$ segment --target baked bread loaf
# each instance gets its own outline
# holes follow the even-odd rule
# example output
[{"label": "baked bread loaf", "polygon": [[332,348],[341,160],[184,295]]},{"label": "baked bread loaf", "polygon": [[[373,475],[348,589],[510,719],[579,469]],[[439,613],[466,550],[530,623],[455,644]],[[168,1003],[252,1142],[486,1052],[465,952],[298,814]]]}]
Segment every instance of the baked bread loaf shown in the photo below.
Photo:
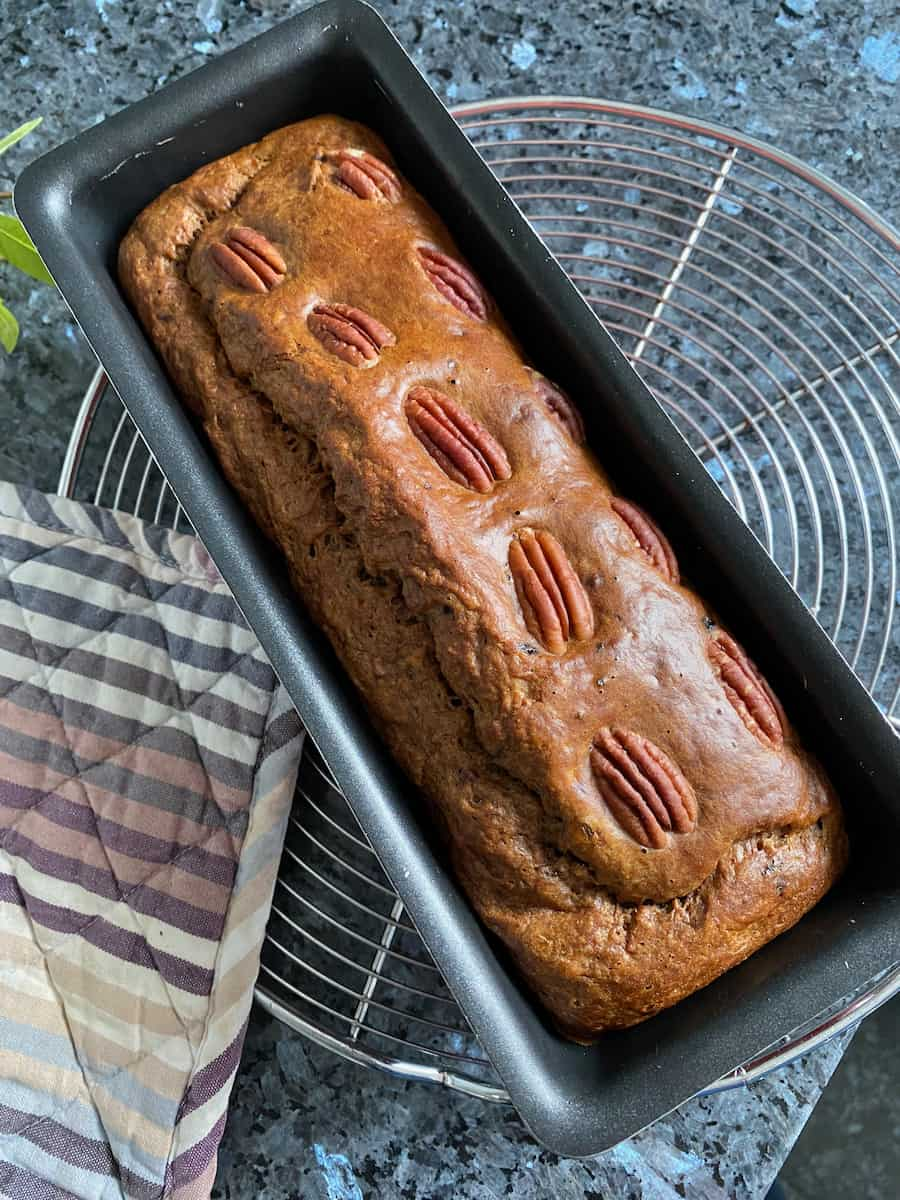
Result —
[{"label": "baked bread loaf", "polygon": [[577,410],[559,389],[532,368],[439,219],[392,167],[385,145],[365,127],[328,115],[278,130],[169,188],[139,216],[120,248],[121,282],[185,399],[198,415],[231,483],[284,555],[307,608],[329,636],[394,754],[437,811],[458,876],[485,924],[500,937],[562,1031],[579,1041],[640,1021],[700,987],[791,925],[824,894],[844,866],[847,849],[840,808],[821,767],[802,747],[771,690],[739,646],[680,578],[667,538],[641,509],[617,494],[587,447]]}]

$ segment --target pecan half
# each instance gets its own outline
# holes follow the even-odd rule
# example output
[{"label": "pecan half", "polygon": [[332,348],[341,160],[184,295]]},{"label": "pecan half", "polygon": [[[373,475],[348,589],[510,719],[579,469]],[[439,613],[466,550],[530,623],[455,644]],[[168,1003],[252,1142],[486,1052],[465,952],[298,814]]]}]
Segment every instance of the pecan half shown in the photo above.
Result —
[{"label": "pecan half", "polygon": [[766,745],[776,748],[783,744],[784,736],[783,720],[780,705],[763,677],[743,649],[730,635],[718,629],[708,643],[710,658],[721,680],[726,696],[748,729]]},{"label": "pecan half", "polygon": [[526,368],[534,382],[535,389],[544,403],[556,416],[575,442],[579,444],[584,444],[586,437],[581,415],[568,397],[559,387],[533,368]]},{"label": "pecan half", "polygon": [[610,502],[612,508],[632,532],[641,549],[645,552],[659,572],[672,583],[677,584],[680,578],[677,560],[670,544],[663,534],[645,511],[632,502],[615,496]]},{"label": "pecan half", "polygon": [[595,738],[590,757],[597,786],[611,813],[623,830],[643,846],[659,849],[666,845],[666,835],[671,832],[687,833],[696,827],[698,808],[693,790],[681,771],[655,743],[631,730],[604,727]]},{"label": "pecan half", "polygon": [[283,257],[263,234],[249,227],[235,227],[228,231],[223,241],[213,243],[210,247],[210,255],[221,272],[236,286],[260,293],[265,293],[283,281],[287,268]]},{"label": "pecan half", "polygon": [[487,315],[487,302],[485,294],[476,278],[463,264],[440,251],[430,247],[423,246],[418,248],[419,259],[424,272],[437,291],[460,311],[475,319],[483,321]]},{"label": "pecan half", "polygon": [[510,464],[503,448],[489,432],[448,397],[434,389],[418,386],[410,390],[406,403],[406,413],[412,431],[428,452],[452,480],[481,494],[490,491],[495,481],[509,478],[511,474]]},{"label": "pecan half", "polygon": [[339,182],[362,199],[371,200],[383,199],[393,203],[400,200],[401,194],[398,177],[390,167],[380,159],[368,152],[350,149],[345,149],[337,152],[337,177]]},{"label": "pecan half", "polygon": [[527,628],[551,654],[563,654],[569,641],[589,638],[594,632],[594,616],[587,594],[559,542],[547,531],[524,531],[510,543],[509,564]]},{"label": "pecan half", "polygon": [[396,340],[392,332],[376,319],[362,310],[342,303],[328,304],[321,303],[314,306],[307,318],[308,328],[330,353],[355,366],[371,365],[379,359],[381,349],[394,344]]}]

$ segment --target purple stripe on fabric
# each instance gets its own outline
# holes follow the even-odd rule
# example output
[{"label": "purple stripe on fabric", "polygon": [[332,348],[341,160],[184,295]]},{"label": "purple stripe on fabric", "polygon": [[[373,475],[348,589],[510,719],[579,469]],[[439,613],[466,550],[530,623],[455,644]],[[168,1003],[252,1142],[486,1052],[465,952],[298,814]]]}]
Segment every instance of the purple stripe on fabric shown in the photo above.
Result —
[{"label": "purple stripe on fabric", "polygon": [[80,1200],[77,1195],[42,1178],[29,1170],[14,1165],[8,1162],[0,1162],[0,1188],[5,1194],[18,1200]]},{"label": "purple stripe on fabric", "polygon": [[158,1183],[152,1183],[119,1164],[118,1171],[120,1180],[126,1195],[133,1200],[164,1200],[163,1186]]},{"label": "purple stripe on fabric", "polygon": [[214,1159],[225,1127],[226,1115],[222,1114],[206,1136],[176,1158],[170,1163],[166,1173],[166,1194],[186,1185],[203,1174]]},{"label": "purple stripe on fabric", "polygon": [[263,761],[269,756],[282,748],[295,738],[299,736],[303,729],[302,723],[296,711],[292,708],[282,714],[271,723],[266,730],[259,761]]},{"label": "purple stripe on fabric", "polygon": [[115,1160],[107,1143],[75,1132],[48,1116],[20,1111],[0,1102],[0,1133],[20,1136],[54,1157],[86,1171],[115,1176],[117,1172]]},{"label": "purple stripe on fabric", "polygon": [[39,805],[42,816],[60,827],[87,834],[98,833],[105,847],[128,857],[155,864],[167,864],[177,857],[179,869],[227,888],[232,886],[237,865],[233,860],[200,847],[190,847],[177,842],[160,839],[98,816],[86,805],[72,802],[51,792],[44,792],[0,779],[0,806],[22,811]]},{"label": "purple stripe on fabric", "polygon": [[80,859],[53,851],[39,845],[14,828],[9,828],[0,835],[0,846],[9,854],[22,859],[44,875],[80,886],[91,893],[113,901],[123,901],[134,911],[147,915],[197,937],[215,941],[220,937],[224,923],[224,914],[209,911],[167,894],[146,884],[137,884],[121,887],[112,871],[87,864]]},{"label": "purple stripe on fabric", "polygon": [[213,979],[213,972],[156,948],[152,952],[145,938],[141,935],[124,930],[100,917],[89,917],[70,908],[49,903],[24,891],[11,875],[0,875],[0,900],[24,907],[34,921],[53,931],[80,936],[97,948],[122,960],[157,972],[168,982],[182,990],[198,995],[210,995]]},{"label": "purple stripe on fabric", "polygon": [[231,1044],[194,1076],[180,1109],[179,1120],[208,1101],[224,1087],[232,1077],[239,1063],[244,1040],[249,1021],[249,1017]]},{"label": "purple stripe on fabric", "polygon": [[0,903],[9,903],[14,904],[20,907],[24,907],[24,900],[17,881],[13,876],[6,874],[0,874]]}]

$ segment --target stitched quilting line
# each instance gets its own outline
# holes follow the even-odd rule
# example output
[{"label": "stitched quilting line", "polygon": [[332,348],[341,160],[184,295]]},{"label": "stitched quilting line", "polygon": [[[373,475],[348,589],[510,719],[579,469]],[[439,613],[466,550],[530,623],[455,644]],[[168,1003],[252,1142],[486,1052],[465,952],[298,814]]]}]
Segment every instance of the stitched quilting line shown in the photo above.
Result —
[{"label": "stitched quilting line", "polygon": [[[190,662],[171,653],[171,645],[168,639],[171,634],[162,620],[156,622],[165,637],[169,661],[184,668],[222,676],[236,673],[236,669],[244,660],[252,660],[259,666],[265,668],[272,678],[265,686],[249,680],[244,680],[248,687],[254,688],[259,692],[268,693],[275,674],[265,658],[259,655],[259,648],[256,642],[245,651],[234,650],[232,658],[216,670],[198,667]],[[142,606],[125,610],[110,610],[110,620],[100,628],[78,625],[83,634],[79,641],[62,649],[61,658],[75,650],[87,648],[91,641],[112,631],[112,626],[119,620],[138,617],[150,620],[149,614],[159,602],[143,595],[139,598]],[[16,567],[5,576],[11,587],[17,588]],[[252,639],[252,634],[233,623],[228,623],[244,637]],[[25,611],[32,611],[17,597],[17,607]],[[139,639],[123,635],[139,647],[145,644]],[[161,651],[162,647],[146,643],[150,649]],[[172,681],[175,686],[180,687],[177,677],[173,676]],[[20,585],[34,588],[35,584],[28,583]],[[217,646],[218,650],[228,650],[227,646]],[[39,610],[37,616],[45,616]],[[54,664],[61,660],[55,658]],[[78,622],[69,622],[74,626]]]},{"label": "stitched quilting line", "polygon": [[[100,845],[119,899],[125,904],[154,964],[162,985],[169,995],[169,985],[159,969],[159,963],[140,914],[130,904],[129,899],[138,888],[152,885],[159,875],[172,867],[177,867],[182,857],[196,848],[206,846],[213,834],[212,829],[197,840],[184,845],[179,852],[166,862],[154,865],[150,871],[124,891],[119,879],[110,862],[107,848],[97,825],[97,815],[85,787],[84,777],[90,768],[79,771],[72,761],[70,778],[80,787],[83,799],[91,815],[96,839]],[[234,826],[240,822],[247,811],[250,802],[228,817],[212,796],[205,797],[223,818],[225,832],[231,842],[235,859],[239,857],[238,847],[242,839],[238,838]],[[102,912],[97,912],[68,934],[63,934],[53,943],[48,942],[46,950],[41,947],[45,957],[58,952],[72,935],[83,938],[98,920],[102,918]],[[13,831],[17,830],[27,811],[37,811],[50,793],[47,789],[27,810],[23,810],[0,837],[0,845],[5,849]],[[70,759],[74,756],[74,751],[54,694],[44,685],[43,689],[59,722]],[[33,634],[26,619],[25,635],[33,642]],[[194,743],[202,760],[199,740],[194,734]],[[264,737],[264,726],[259,736]]]},{"label": "stitched quilting line", "polygon": [[[178,679],[160,675],[158,671],[152,673],[169,683],[176,692],[178,704],[169,701],[152,698],[156,705],[172,710],[170,715],[150,725],[150,730],[165,728],[181,713],[191,716],[195,707],[207,699],[218,699],[227,704],[231,704],[256,725],[262,720],[263,714],[226,697],[220,696],[216,690],[232,674],[231,670],[216,674],[209,684],[196,692],[190,700],[186,699]],[[26,659],[37,667],[43,667],[53,671],[66,670],[65,661],[71,654],[81,651],[94,654],[99,658],[120,662],[124,660],[108,655],[100,654],[89,648],[94,636],[100,637],[116,631],[110,626],[69,647],[64,647],[57,657],[47,656],[45,662],[40,658],[38,648],[31,637],[31,648],[36,656]],[[0,697],[14,699],[18,704],[17,693],[22,687],[33,686],[33,678],[19,680],[10,679],[10,686]],[[226,724],[211,715],[201,717],[204,721],[221,729],[227,737],[235,733],[233,726]],[[247,657],[252,657],[252,651],[235,659],[235,666]],[[252,728],[241,736],[256,737]],[[146,736],[147,730],[135,736],[135,740]],[[277,679],[273,679],[273,686],[277,685]],[[98,765],[107,759],[97,760]],[[75,675],[86,678],[76,671]],[[47,645],[41,639],[41,646]],[[265,689],[265,695],[272,689]],[[256,687],[249,683],[247,687]]]},{"label": "stitched quilting line", "polygon": [[[209,1034],[213,996],[225,940],[223,936],[219,941],[211,973],[213,980],[208,1001],[203,1033],[196,1053],[191,1049],[192,1063],[178,1107],[170,1139],[169,1153],[166,1158],[166,1172],[173,1159],[175,1138],[190,1089],[197,1074],[197,1064],[202,1055],[202,1049]],[[92,1081],[87,1072],[91,1069],[98,1077],[98,1082],[110,1082],[124,1071],[129,1070],[152,1054],[158,1054],[162,1047],[158,1044],[139,1053],[130,1062],[106,1072],[86,1067],[80,1055],[77,1041],[70,1025],[64,999],[60,995],[60,1007],[69,1032],[70,1040],[87,1090],[99,1122],[106,1129],[102,1114],[93,1095]],[[23,911],[32,926],[35,944],[43,957],[48,979],[55,992],[59,995],[51,970],[51,957],[58,957],[56,946],[46,951],[38,940],[31,914],[25,905]],[[258,771],[265,747],[265,733],[260,741],[254,768],[254,785],[251,798],[251,806],[259,799]],[[52,1114],[46,1114],[28,1126],[29,1130],[48,1120],[56,1119],[72,1105],[79,1102],[77,1096],[63,1105],[56,1104]],[[161,1046],[167,1045],[172,1041],[185,1041],[190,1049],[192,1043],[185,1030],[184,1035],[172,1034]],[[173,1013],[185,1029],[181,1016],[171,999],[167,982],[159,976],[169,996]],[[278,690],[274,689],[266,721],[268,729]],[[226,912],[226,921],[234,900],[233,889]],[[118,1170],[120,1164],[113,1154],[113,1160]],[[107,1135],[111,1151],[113,1139]],[[158,1194],[162,1198],[165,1186]],[[298,736],[302,729],[298,722]],[[152,947],[148,944],[153,959]]]},{"label": "stitched quilting line", "polygon": [[[114,764],[116,759],[155,735],[172,727],[175,733],[184,738],[187,745],[198,749],[196,739],[191,732],[178,728],[175,722],[183,715],[190,716],[194,701],[179,711],[164,701],[154,701],[161,707],[172,709],[169,715],[155,722],[148,723],[137,719],[121,718],[131,725],[141,725],[140,730],[125,737],[95,733],[89,718],[79,721],[75,712],[69,713],[69,706],[77,706],[97,712],[97,707],[80,700],[65,698],[67,722],[78,733],[120,743],[120,748],[111,750],[76,771],[82,775],[98,767]],[[249,765],[227,755],[224,751],[203,745],[203,750],[222,759],[223,763],[213,771],[201,758],[199,753],[195,756],[158,746],[148,747],[151,751],[165,758],[178,767],[200,766],[208,778],[215,778],[218,784],[240,791],[240,785],[230,782],[224,763],[233,764],[232,773],[249,776]],[[0,703],[5,702],[25,713],[37,716],[45,715],[36,696],[34,703],[21,695],[22,690],[27,688],[44,696],[45,689],[36,684],[33,673],[25,680],[9,680],[9,687],[4,691],[0,690]],[[217,680],[209,690],[205,689],[196,699],[197,704],[202,700],[220,698],[215,689],[221,680]],[[214,801],[214,797],[194,788],[185,788],[199,799]],[[240,736],[255,739],[258,733],[252,730]],[[131,767],[119,763],[122,770],[132,771]],[[30,738],[30,734],[19,731],[22,735]],[[52,667],[55,671],[60,669],[59,665]],[[211,719],[203,716],[204,722]]]},{"label": "stitched quilting line", "polygon": [[[224,676],[220,675],[193,701],[184,705],[180,711],[174,711],[164,721],[155,723],[130,743],[81,768],[76,767],[74,761],[76,753],[65,725],[63,714],[60,710],[57,698],[48,685],[47,676],[51,670],[58,669],[69,649],[51,664],[41,662],[37,657],[32,660],[35,668],[28,682],[32,682],[38,673],[45,678],[40,690],[47,698],[59,723],[66,750],[70,757],[69,779],[82,782],[94,768],[115,760],[141,742],[142,738],[175,720],[183,713],[190,717],[193,703],[213,691]],[[219,814],[229,832],[233,833],[231,826],[236,823],[235,818],[240,818],[244,810],[240,809],[228,815],[212,796],[207,772],[205,772],[207,779],[206,791],[197,793],[205,802],[211,804]],[[34,644],[34,635],[28,616],[23,613],[24,631],[32,646],[33,654],[38,655]],[[197,753],[197,757],[202,768],[203,741],[194,733],[192,743]],[[259,713],[259,729],[252,735],[259,738],[264,728],[265,716]],[[47,789],[36,803],[47,796],[52,789]],[[14,695],[16,690],[14,686],[7,695]],[[103,843],[98,832],[97,837]]]},{"label": "stitched quilting line", "polygon": [[[78,1096],[62,1102],[55,1101],[51,1112],[43,1114],[33,1114],[34,1120],[11,1133],[0,1134],[0,1140],[17,1146],[17,1140],[40,1128],[52,1120],[66,1127],[65,1119],[71,1109],[78,1104],[84,1104],[84,1099]],[[88,1103],[84,1107],[90,1107],[106,1137],[106,1143],[115,1175],[109,1176],[109,1181],[119,1184],[121,1200],[126,1200],[125,1188],[121,1176],[121,1164],[113,1152],[110,1135],[94,1096],[91,1084],[76,1050],[74,1057],[86,1090]],[[116,1070],[116,1076],[123,1070],[130,1070],[148,1056],[144,1054]],[[69,1031],[69,1039],[74,1051],[75,1044],[63,1003],[60,999],[63,1018]],[[154,1186],[154,1181],[132,1170],[150,1186]],[[51,980],[52,990],[57,991],[55,983]],[[11,1161],[15,1161],[15,1155],[10,1155]],[[20,1165],[28,1166],[27,1160]],[[60,1159],[61,1164],[67,1160]],[[112,1082],[111,1074],[108,1078]]]},{"label": "stitched quilting line", "polygon": [[[81,1057],[69,1020],[65,1000],[52,975],[47,956],[40,943],[35,927],[35,922],[24,903],[23,897],[23,912],[31,928],[32,942],[41,954],[47,979],[57,999],[58,1006],[65,1023],[76,1063],[93,1111],[99,1124],[104,1131],[117,1172],[117,1177],[123,1200],[125,1196],[119,1171],[120,1165],[112,1151],[112,1139],[92,1090],[88,1071]],[[75,1104],[82,1101],[77,1097],[61,1102],[57,1097],[51,1096],[51,1111],[30,1124],[27,1129],[33,1130],[51,1120],[63,1118]],[[147,1057],[150,1051],[145,1051],[143,1057]]]},{"label": "stitched quilting line", "polygon": [[[167,717],[155,723],[151,723],[130,741],[81,767],[76,766],[73,760],[70,764],[70,779],[89,779],[91,772],[108,765],[114,764],[154,734],[171,726],[182,716],[192,718],[191,705],[177,711],[173,710]],[[194,788],[187,789],[217,812],[225,826],[230,826],[236,814],[225,811],[215,798],[210,780],[210,773],[203,760],[203,754],[208,748],[193,730],[180,730],[190,741],[190,745],[198,752],[193,760],[185,755],[178,756],[170,755],[165,751],[157,752],[179,761],[203,768],[207,786],[204,792]],[[0,696],[0,701],[16,702],[16,693],[24,686],[39,687],[42,694],[49,696],[49,690],[45,684],[36,683],[37,670],[31,673],[27,681],[17,681],[14,686]],[[63,733],[70,756],[81,758],[72,745],[67,730],[63,728]],[[49,700],[54,708],[54,715],[63,727],[65,722],[55,700]],[[40,791],[40,799],[46,798],[61,785],[55,785]],[[197,698],[198,702],[208,696],[219,680],[209,689],[205,689]],[[259,730],[241,736],[257,739]],[[36,661],[35,667],[41,669],[45,665]],[[121,762],[122,770],[132,770]],[[133,799],[134,803],[144,804],[140,799]],[[199,819],[195,823],[203,825]],[[51,669],[58,669],[58,664]],[[81,730],[87,733],[91,730]]]}]

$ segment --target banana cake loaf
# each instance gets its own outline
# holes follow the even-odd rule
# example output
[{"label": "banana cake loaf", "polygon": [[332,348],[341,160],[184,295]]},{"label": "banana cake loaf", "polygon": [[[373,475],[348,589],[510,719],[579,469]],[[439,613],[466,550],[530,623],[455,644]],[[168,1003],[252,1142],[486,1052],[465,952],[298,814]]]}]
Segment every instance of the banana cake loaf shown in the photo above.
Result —
[{"label": "banana cake loaf", "polygon": [[201,422],[228,478],[285,558],[302,601],[331,640],[396,758],[432,803],[461,883],[484,922],[503,942],[560,1029],[579,1041],[644,1019],[712,980],[797,921],[827,890],[844,866],[847,850],[840,808],[822,768],[803,748],[771,689],[736,640],[712,619],[701,598],[681,583],[674,551],[649,515],[616,491],[587,446],[577,409],[558,387],[530,366],[481,282],[462,260],[442,222],[395,169],[381,140],[360,124],[325,115],[281,129],[176,183],[141,213],[120,247],[120,280],[181,393]]}]

